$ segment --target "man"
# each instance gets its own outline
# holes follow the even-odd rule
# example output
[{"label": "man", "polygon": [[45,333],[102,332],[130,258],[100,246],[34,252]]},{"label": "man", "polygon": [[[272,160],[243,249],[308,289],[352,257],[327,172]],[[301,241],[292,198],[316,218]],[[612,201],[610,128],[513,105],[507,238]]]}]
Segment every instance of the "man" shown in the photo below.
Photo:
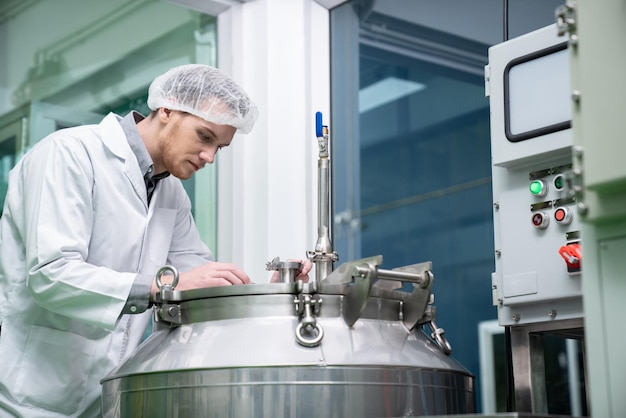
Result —
[{"label": "man", "polygon": [[[165,264],[175,265],[181,273],[177,290],[251,283],[249,276],[235,265],[211,261],[211,252],[201,241],[192,216],[190,201],[179,180],[189,178],[206,164],[212,163],[218,150],[230,144],[236,131],[248,134],[257,119],[257,109],[245,92],[220,70],[203,65],[187,65],[175,68],[156,78],[149,88],[148,105],[152,111],[146,118],[133,111],[124,118],[109,113],[99,124],[61,130],[42,140],[20,160],[11,173],[3,215],[0,222],[0,417],[97,417],[100,413],[100,380],[139,345],[150,319],[149,303],[157,289],[153,279],[156,271]],[[301,274],[305,277],[312,265],[305,261]]]}]

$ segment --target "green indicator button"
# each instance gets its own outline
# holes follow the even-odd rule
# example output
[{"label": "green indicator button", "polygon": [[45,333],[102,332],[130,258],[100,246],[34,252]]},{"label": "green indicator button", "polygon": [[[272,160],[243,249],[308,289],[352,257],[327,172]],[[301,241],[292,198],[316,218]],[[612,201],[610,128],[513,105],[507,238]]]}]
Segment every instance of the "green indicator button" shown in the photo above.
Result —
[{"label": "green indicator button", "polygon": [[546,194],[546,191],[544,183],[540,180],[535,180],[530,183],[529,188],[531,193],[536,196],[542,196]]},{"label": "green indicator button", "polygon": [[563,187],[563,177],[561,176],[557,176],[554,180],[554,185],[557,190],[561,190]]}]

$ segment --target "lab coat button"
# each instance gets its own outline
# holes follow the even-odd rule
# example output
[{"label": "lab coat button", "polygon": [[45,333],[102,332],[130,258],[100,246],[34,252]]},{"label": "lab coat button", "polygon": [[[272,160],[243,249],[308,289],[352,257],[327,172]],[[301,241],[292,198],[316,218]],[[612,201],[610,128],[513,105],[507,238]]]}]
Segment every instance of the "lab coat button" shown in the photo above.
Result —
[{"label": "lab coat button", "polygon": [[135,313],[137,311],[137,307],[133,305],[130,307],[130,311],[133,313]]}]

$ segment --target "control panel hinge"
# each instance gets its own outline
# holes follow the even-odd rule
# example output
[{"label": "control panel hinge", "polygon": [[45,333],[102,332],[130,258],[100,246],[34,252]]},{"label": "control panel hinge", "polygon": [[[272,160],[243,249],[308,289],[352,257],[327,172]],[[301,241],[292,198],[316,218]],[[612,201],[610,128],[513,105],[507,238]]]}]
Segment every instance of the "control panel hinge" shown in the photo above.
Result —
[{"label": "control panel hinge", "polygon": [[555,13],[555,18],[557,27],[558,35],[563,37],[567,32],[569,35],[569,44],[572,46],[576,46],[578,41],[577,34],[576,4],[576,0],[567,0],[565,4],[556,8]]}]

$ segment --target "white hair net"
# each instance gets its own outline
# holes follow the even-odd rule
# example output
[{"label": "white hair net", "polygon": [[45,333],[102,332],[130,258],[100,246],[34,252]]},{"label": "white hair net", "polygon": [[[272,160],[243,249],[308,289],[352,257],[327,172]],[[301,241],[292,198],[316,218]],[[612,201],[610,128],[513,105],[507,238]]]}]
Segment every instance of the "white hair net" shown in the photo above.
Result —
[{"label": "white hair net", "polygon": [[256,106],[250,99],[244,90],[240,87],[225,73],[213,67],[200,64],[190,64],[175,67],[155,78],[149,87],[147,105],[152,110],[164,108],[186,112],[218,125],[227,125],[235,127],[240,132],[246,134],[250,132],[258,117],[258,111]]}]

